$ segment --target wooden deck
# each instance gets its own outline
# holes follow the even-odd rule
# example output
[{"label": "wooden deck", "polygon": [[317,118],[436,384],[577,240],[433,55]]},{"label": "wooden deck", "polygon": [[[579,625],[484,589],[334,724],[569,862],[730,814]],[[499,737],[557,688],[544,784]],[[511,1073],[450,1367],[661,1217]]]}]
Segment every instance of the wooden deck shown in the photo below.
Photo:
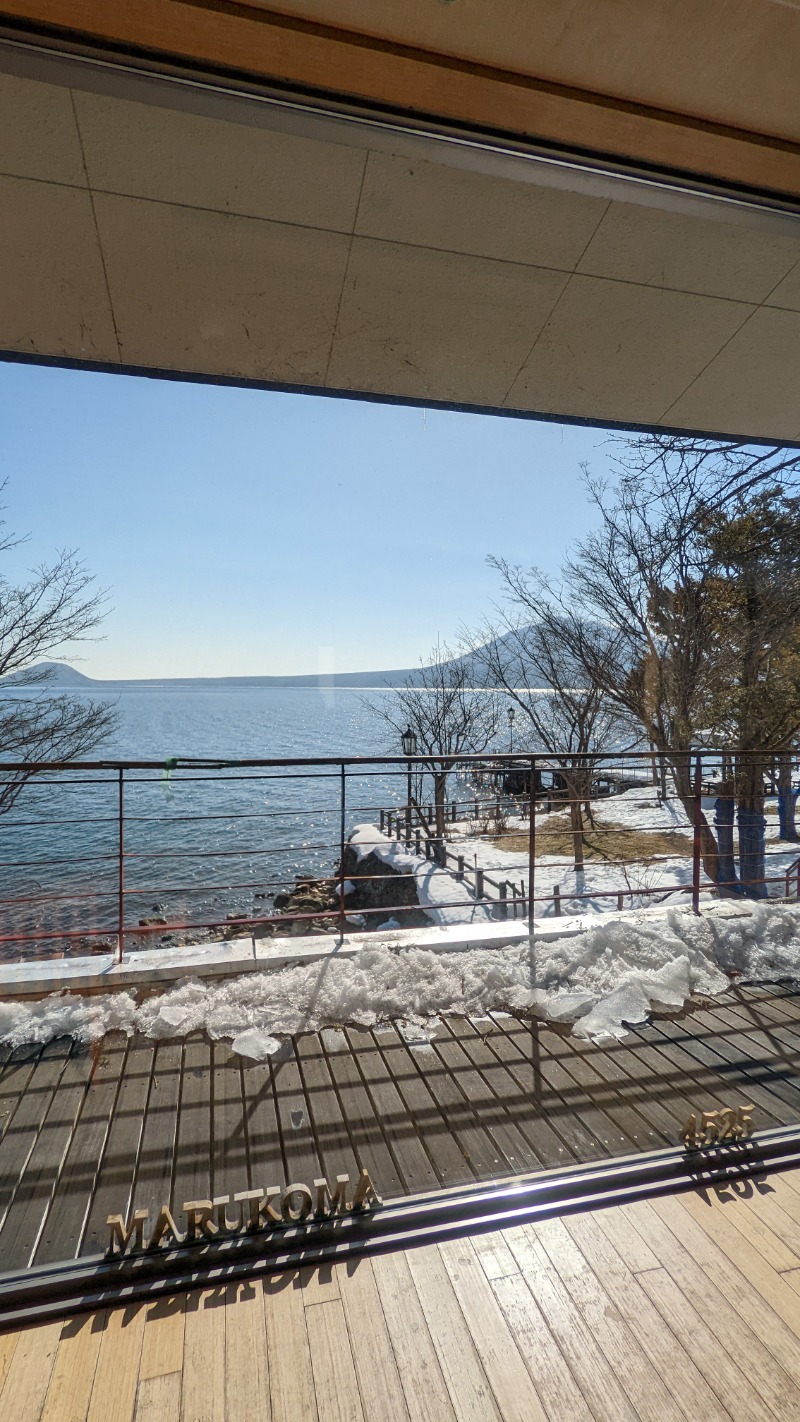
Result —
[{"label": "wooden deck", "polygon": [[789,1422],[800,1417],[800,1171],[707,1193],[698,1191],[325,1268],[120,1308],[0,1335],[0,1415],[18,1422],[457,1422],[714,1422]]},{"label": "wooden deck", "polygon": [[396,1029],[328,1031],[300,1036],[266,1064],[246,1065],[224,1045],[199,1037],[158,1044],[143,1038],[112,1037],[90,1052],[66,1040],[9,1055],[0,1071],[0,1270],[14,1270],[105,1250],[107,1214],[145,1207],[155,1216],[160,1205],[297,1180],[307,1182],[367,1167],[385,1198],[678,1144],[681,1125],[690,1113],[725,1105],[754,1104],[757,1128],[800,1122],[800,996],[777,988],[734,991],[713,1005],[634,1031],[624,1042],[600,1047],[580,1042],[552,1028],[504,1017],[478,1023],[448,1019],[431,1045],[410,1046]]}]

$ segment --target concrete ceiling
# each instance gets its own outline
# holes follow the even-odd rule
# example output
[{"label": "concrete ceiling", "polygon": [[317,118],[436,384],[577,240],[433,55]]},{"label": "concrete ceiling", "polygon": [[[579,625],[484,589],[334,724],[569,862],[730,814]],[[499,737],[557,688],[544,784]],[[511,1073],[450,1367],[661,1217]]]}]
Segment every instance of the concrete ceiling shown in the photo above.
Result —
[{"label": "concrete ceiling", "polygon": [[161,104],[0,74],[0,347],[11,352],[205,375],[777,439],[800,439],[800,219],[761,217],[710,203],[692,210],[648,205],[641,194],[610,197],[541,183],[461,168],[432,144],[423,158],[372,144],[345,127],[332,138],[320,139],[174,109],[166,84]]}]

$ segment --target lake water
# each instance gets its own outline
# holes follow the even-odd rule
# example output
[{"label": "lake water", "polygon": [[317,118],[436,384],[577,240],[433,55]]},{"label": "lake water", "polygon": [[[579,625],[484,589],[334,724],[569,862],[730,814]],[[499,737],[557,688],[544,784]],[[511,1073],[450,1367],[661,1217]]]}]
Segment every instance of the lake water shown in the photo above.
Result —
[{"label": "lake water", "polygon": [[[339,859],[341,782],[338,768],[273,772],[193,770],[165,770],[125,773],[125,912],[127,924],[155,914],[183,923],[225,918],[228,912],[269,913],[271,895],[293,884],[297,873],[330,874]],[[95,753],[96,759],[166,761],[172,757],[235,760],[252,758],[381,755],[399,753],[391,732],[375,711],[389,693],[322,688],[192,690],[151,688],[114,692],[120,722],[114,736]],[[0,893],[3,934],[70,931],[94,937],[112,930],[117,920],[119,783],[110,771],[93,784],[87,774],[44,778],[29,783],[11,811],[0,819]],[[377,808],[405,804],[406,776],[377,770],[346,774],[345,827],[376,818]],[[5,957],[22,956],[21,944],[5,944]]]}]

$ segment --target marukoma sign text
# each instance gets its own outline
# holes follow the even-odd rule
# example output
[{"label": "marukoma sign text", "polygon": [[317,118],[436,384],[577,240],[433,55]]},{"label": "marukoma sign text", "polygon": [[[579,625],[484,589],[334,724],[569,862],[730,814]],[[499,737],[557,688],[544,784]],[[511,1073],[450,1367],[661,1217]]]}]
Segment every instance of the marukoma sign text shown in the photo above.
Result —
[{"label": "marukoma sign text", "polygon": [[[119,1214],[108,1215],[109,1239],[108,1254],[117,1255],[145,1250],[170,1249],[177,1245],[216,1240],[272,1230],[300,1224],[311,1226],[335,1216],[364,1213],[382,1204],[367,1169],[361,1169],[352,1197],[349,1201],[349,1175],[338,1175],[332,1192],[326,1179],[314,1180],[312,1188],[303,1183],[249,1190],[204,1200],[186,1201],[174,1214],[167,1204],[162,1206],[151,1230],[148,1210],[136,1210],[127,1219]],[[185,1217],[185,1224],[175,1219],[180,1213]]]}]

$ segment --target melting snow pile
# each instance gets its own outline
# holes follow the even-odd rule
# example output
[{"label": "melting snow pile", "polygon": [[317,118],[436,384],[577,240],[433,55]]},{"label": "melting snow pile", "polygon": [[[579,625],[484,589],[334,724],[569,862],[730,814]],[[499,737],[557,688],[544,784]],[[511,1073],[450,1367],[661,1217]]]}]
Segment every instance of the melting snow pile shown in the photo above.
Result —
[{"label": "melting snow pile", "polygon": [[359,861],[372,854],[399,874],[414,876],[418,903],[435,925],[486,922],[492,918],[487,905],[477,904],[467,885],[433,863],[409,851],[400,843],[385,835],[373,824],[365,823],[355,827],[348,837],[348,843]]},{"label": "melting snow pile", "polygon": [[16,1045],[70,1034],[83,1041],[95,1041],[109,1031],[142,1032],[155,1039],[175,1038],[203,1028],[214,1039],[228,1039],[242,1056],[260,1060],[278,1049],[280,1038],[302,1031],[349,1024],[368,1028],[393,1019],[433,1031],[436,1017],[447,1014],[480,1017],[493,1010],[509,1010],[574,1024],[576,1035],[598,1040],[625,1036],[626,1025],[644,1022],[652,1008],[678,1011],[692,993],[717,994],[729,986],[728,971],[752,980],[800,978],[800,911],[781,906],[757,905],[748,917],[717,919],[668,910],[656,921],[603,921],[577,935],[544,942],[438,952],[424,947],[394,948],[376,938],[352,957],[337,957],[217,982],[186,981],[139,1004],[130,992],[87,998],[67,994],[37,1003],[0,1002],[0,1039]]}]

